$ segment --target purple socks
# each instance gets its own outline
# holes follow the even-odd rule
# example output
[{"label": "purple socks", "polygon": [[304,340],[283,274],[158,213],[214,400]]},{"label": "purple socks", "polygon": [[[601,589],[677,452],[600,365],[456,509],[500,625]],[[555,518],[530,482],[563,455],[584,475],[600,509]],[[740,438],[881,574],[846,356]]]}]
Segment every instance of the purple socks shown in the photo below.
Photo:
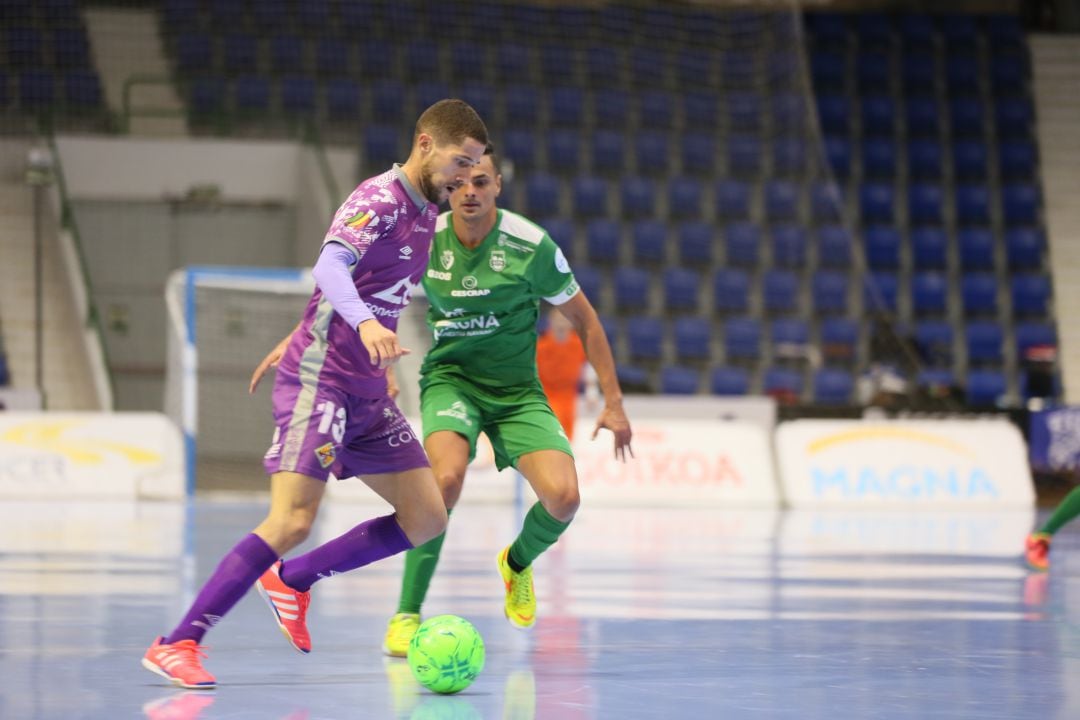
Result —
[{"label": "purple socks", "polygon": [[284,561],[280,574],[282,581],[292,588],[302,592],[306,591],[319,579],[346,572],[409,549],[412,545],[398,524],[394,514],[371,519],[356,526],[339,537],[329,541],[306,554]]}]

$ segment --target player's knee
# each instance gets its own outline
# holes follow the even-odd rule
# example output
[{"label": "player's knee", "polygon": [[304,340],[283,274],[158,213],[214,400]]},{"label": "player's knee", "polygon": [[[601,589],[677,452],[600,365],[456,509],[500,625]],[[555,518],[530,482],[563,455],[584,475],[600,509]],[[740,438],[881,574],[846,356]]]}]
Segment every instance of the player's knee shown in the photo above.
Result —
[{"label": "player's knee", "polygon": [[550,515],[561,522],[568,522],[575,516],[580,504],[580,497],[578,487],[574,484],[562,487],[548,495],[544,500],[543,505]]},{"label": "player's knee", "polygon": [[455,470],[439,470],[436,476],[437,483],[444,503],[444,507],[449,508],[453,508],[456,504],[460,496],[463,487],[464,479],[464,472],[459,472]]},{"label": "player's knee", "polygon": [[304,542],[310,534],[313,524],[314,517],[307,513],[292,513],[283,524],[283,532],[288,543],[294,547]]},{"label": "player's knee", "polygon": [[431,503],[422,508],[414,508],[406,514],[398,512],[398,520],[404,532],[413,546],[418,546],[441,535],[446,531],[448,516],[445,507],[440,503]]}]

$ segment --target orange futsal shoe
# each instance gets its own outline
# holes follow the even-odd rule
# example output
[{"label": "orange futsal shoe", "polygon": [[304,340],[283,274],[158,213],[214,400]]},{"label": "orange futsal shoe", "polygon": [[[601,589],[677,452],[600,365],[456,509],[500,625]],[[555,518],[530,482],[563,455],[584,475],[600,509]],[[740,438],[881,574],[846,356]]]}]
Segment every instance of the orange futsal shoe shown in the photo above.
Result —
[{"label": "orange futsal shoe", "polygon": [[279,627],[286,638],[294,648],[305,654],[311,652],[311,640],[306,624],[306,616],[310,600],[310,592],[300,592],[286,585],[280,578],[280,569],[283,561],[278,560],[260,577],[255,586],[273,611]]},{"label": "orange futsal shoe", "polygon": [[216,679],[202,667],[200,658],[206,658],[204,647],[189,639],[170,644],[164,644],[164,637],[159,637],[149,648],[141,662],[145,668],[167,679],[173,684],[183,688],[194,689],[212,689],[216,687]]}]

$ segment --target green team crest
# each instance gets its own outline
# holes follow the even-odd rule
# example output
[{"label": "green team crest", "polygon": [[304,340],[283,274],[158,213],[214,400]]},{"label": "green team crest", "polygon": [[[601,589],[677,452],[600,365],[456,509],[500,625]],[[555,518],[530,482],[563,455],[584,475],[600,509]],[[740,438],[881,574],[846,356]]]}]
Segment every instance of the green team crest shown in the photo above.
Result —
[{"label": "green team crest", "polygon": [[504,250],[493,250],[490,252],[489,265],[492,270],[496,272],[500,272],[504,270],[506,266],[506,255]]},{"label": "green team crest", "polygon": [[454,254],[452,250],[446,249],[441,252],[440,257],[440,262],[444,270],[450,270],[454,263]]}]

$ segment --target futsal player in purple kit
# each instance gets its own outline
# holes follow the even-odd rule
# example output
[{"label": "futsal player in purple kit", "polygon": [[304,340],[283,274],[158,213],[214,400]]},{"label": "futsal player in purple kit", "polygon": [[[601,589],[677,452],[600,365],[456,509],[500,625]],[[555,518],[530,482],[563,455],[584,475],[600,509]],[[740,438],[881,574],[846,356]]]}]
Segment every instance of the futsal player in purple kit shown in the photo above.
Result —
[{"label": "futsal player in purple kit", "polygon": [[[296,649],[306,654],[312,647],[305,620],[312,585],[320,579],[352,570],[424,543],[444,532],[448,516],[424,450],[387,391],[386,369],[407,353],[396,337],[397,320],[426,268],[440,202],[468,178],[470,169],[480,161],[488,141],[485,124],[469,105],[459,100],[441,100],[423,112],[417,122],[408,161],[361,183],[336,212],[314,269],[315,290],[278,366],[273,393],[274,435],[263,464],[271,479],[271,506],[265,519],[224,556],[177,627],[151,644],[142,661],[143,666],[184,688],[210,689],[217,681],[200,663],[206,652],[200,641],[254,584],[266,599],[282,632]],[[308,538],[330,472],[340,478],[358,476],[395,509],[393,514],[371,519],[303,555],[283,560],[282,556]]]}]

